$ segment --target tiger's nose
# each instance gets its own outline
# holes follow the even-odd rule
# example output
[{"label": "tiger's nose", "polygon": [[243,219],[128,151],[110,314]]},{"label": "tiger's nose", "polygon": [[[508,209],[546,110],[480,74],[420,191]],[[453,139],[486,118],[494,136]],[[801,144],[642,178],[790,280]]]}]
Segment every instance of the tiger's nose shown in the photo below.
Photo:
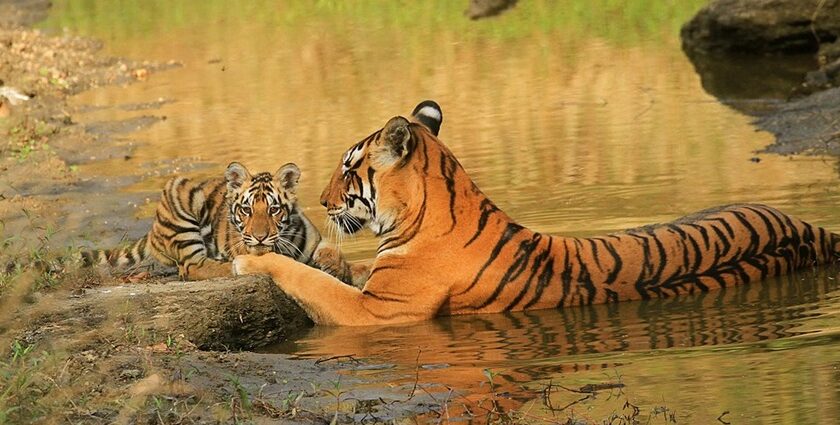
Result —
[{"label": "tiger's nose", "polygon": [[256,232],[251,235],[260,243],[263,241],[268,237],[268,233],[266,232],[262,232],[256,233]]},{"label": "tiger's nose", "polygon": [[326,199],[321,199],[320,204],[325,207],[327,207],[328,203]]}]

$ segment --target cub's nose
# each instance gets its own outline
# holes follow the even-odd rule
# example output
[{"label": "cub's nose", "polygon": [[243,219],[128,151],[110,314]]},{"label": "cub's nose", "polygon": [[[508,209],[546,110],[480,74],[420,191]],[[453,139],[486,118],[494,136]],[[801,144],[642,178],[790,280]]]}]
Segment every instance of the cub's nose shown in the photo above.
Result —
[{"label": "cub's nose", "polygon": [[327,200],[322,198],[320,201],[320,204],[325,207],[327,207],[328,203]]},{"label": "cub's nose", "polygon": [[251,235],[257,240],[257,242],[261,243],[268,237],[268,233],[266,232],[255,232]]}]

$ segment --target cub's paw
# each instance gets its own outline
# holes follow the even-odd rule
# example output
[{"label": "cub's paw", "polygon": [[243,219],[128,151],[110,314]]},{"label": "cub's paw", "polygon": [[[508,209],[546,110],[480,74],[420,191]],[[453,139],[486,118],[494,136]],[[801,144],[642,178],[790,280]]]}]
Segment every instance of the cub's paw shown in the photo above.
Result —
[{"label": "cub's paw", "polygon": [[313,254],[313,260],[319,269],[347,283],[351,283],[349,266],[339,251],[332,247],[326,246],[322,246]]},{"label": "cub's paw", "polygon": [[326,271],[339,269],[341,264],[343,263],[343,259],[340,253],[335,249],[331,247],[320,247],[313,255],[313,260],[318,264],[321,269]]}]

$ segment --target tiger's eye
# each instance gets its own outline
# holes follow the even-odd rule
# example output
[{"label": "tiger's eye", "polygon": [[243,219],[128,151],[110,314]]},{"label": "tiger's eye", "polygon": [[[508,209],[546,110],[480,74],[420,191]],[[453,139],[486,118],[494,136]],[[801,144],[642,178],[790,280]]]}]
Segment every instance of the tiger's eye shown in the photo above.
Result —
[{"label": "tiger's eye", "polygon": [[250,216],[252,213],[252,211],[250,207],[241,207],[241,212],[246,215]]},{"label": "tiger's eye", "polygon": [[280,213],[281,212],[281,208],[280,207],[275,205],[270,207],[269,212],[270,215],[276,215]]}]

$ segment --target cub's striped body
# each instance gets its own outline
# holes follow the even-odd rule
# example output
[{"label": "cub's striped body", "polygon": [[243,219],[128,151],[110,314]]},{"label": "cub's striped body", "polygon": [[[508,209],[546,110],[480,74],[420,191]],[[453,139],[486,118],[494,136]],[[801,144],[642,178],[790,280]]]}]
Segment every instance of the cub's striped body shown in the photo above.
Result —
[{"label": "cub's striped body", "polygon": [[301,173],[295,164],[285,164],[274,175],[264,172],[251,175],[245,167],[233,162],[226,171],[224,178],[193,180],[181,177],[173,178],[165,185],[150,232],[127,248],[112,250],[102,250],[83,253],[84,262],[89,265],[98,264],[124,269],[139,265],[151,257],[166,266],[178,268],[180,277],[185,280],[197,280],[231,275],[230,261],[235,255],[249,254],[280,253],[304,264],[320,268],[347,283],[352,283],[351,267],[338,252],[324,243],[318,231],[298,207],[295,191]]},{"label": "cub's striped body", "polygon": [[412,123],[401,117],[392,118],[383,128],[349,149],[321,197],[331,217],[348,233],[368,226],[381,240],[365,289],[346,288],[327,276],[318,277],[302,267],[278,256],[242,256],[233,261],[236,273],[269,272],[278,286],[299,301],[317,323],[353,325],[381,324],[428,319],[436,315],[482,313],[573,306],[688,294],[748,283],[803,267],[836,261],[840,252],[840,236],[766,206],[749,204],[725,206],[701,212],[666,224],[652,225],[600,237],[571,238],[541,234],[516,223],[479,190],[450,151],[422,121]]}]

